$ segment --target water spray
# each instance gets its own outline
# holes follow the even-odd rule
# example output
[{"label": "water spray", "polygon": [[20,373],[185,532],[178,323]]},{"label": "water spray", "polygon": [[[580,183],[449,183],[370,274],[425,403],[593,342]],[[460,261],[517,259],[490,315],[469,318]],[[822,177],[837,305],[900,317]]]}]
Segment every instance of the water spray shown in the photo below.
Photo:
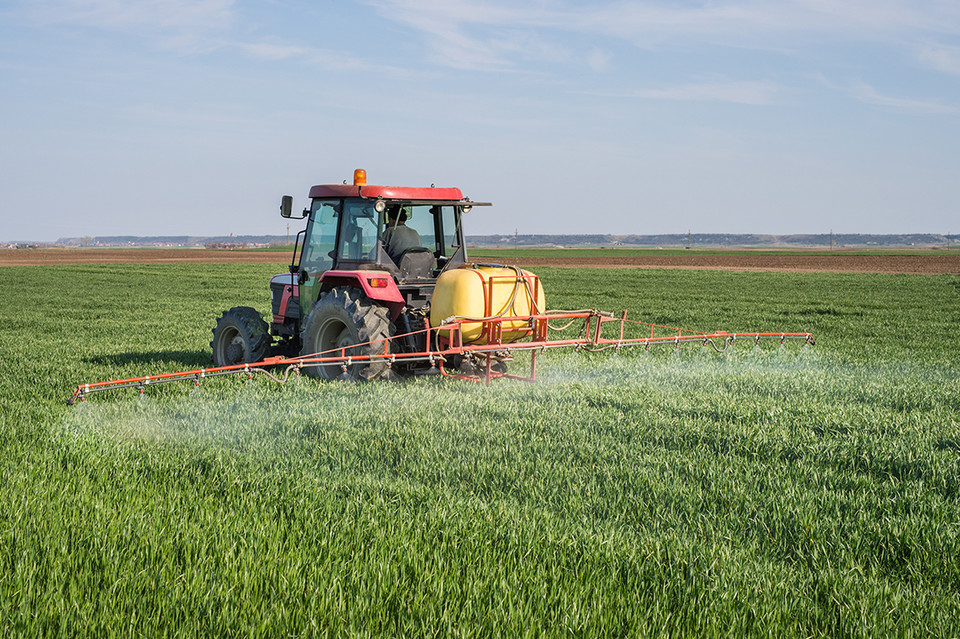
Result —
[{"label": "water spray", "polygon": [[[550,349],[569,349],[587,352],[611,351],[615,354],[625,347],[640,346],[647,350],[652,346],[671,344],[676,353],[684,343],[698,343],[703,347],[710,346],[718,353],[724,352],[738,340],[751,340],[757,348],[763,340],[777,340],[782,347],[787,341],[803,341],[804,345],[815,345],[813,334],[806,332],[767,332],[731,333],[723,331],[703,332],[630,320],[624,310],[619,316],[595,310],[551,311],[529,316],[503,316],[483,319],[484,333],[493,337],[486,344],[464,343],[463,324],[476,325],[476,318],[457,319],[443,325],[443,337],[430,328],[392,336],[383,341],[382,351],[361,356],[342,347],[296,357],[269,357],[257,362],[81,384],[76,389],[67,401],[69,405],[85,401],[89,394],[134,387],[142,396],[148,386],[190,380],[196,388],[205,379],[229,375],[245,375],[248,381],[260,374],[281,385],[310,367],[338,366],[342,370],[341,379],[350,379],[350,367],[384,361],[391,370],[398,363],[421,363],[430,365],[419,374],[487,384],[495,379],[504,378],[531,382],[536,381],[536,357]],[[501,362],[523,353],[530,354],[529,375],[507,374]],[[409,342],[408,338],[421,333],[426,335],[427,348],[422,351],[404,351],[402,345]],[[517,322],[525,323],[525,337],[507,342],[502,337],[505,323],[515,335]],[[556,333],[573,328],[577,337],[564,338]],[[643,337],[626,337],[627,330],[644,330]],[[455,370],[448,369],[448,364],[455,360],[462,364]],[[554,326],[550,321],[564,320],[563,326]],[[354,346],[370,346],[369,342]]]}]

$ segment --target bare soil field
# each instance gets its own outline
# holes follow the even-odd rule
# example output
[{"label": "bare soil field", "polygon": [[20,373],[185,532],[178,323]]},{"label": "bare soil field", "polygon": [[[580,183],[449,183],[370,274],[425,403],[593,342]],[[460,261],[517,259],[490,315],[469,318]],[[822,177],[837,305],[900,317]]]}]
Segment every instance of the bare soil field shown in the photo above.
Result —
[{"label": "bare soil field", "polygon": [[522,257],[517,260],[519,266],[534,268],[539,266],[628,268],[666,268],[790,272],[900,273],[908,274],[951,274],[960,273],[960,255],[892,255],[888,254],[868,255],[790,255],[773,253],[741,254],[698,254],[694,252],[689,255],[677,256],[616,256],[592,258],[553,256],[547,258],[533,257]]},{"label": "bare soil field", "polygon": [[[556,255],[532,257],[523,256],[511,261],[520,266],[534,268],[540,266],[590,268],[664,268],[794,272],[906,273],[913,274],[960,274],[960,253],[920,255],[855,255],[840,253],[833,255],[815,255],[781,254],[776,252],[749,254],[699,254],[695,251],[683,256],[657,256],[617,255],[612,251],[610,256],[590,257]],[[78,264],[162,263],[267,263],[286,264],[290,256],[287,252],[180,249],[2,249],[0,253],[0,266]],[[483,251],[476,251],[472,258],[482,260]]]},{"label": "bare soil field", "polygon": [[86,264],[164,263],[274,263],[283,264],[289,262],[290,256],[289,252],[267,251],[243,251],[204,249],[85,249],[0,249],[0,266],[43,265]]}]

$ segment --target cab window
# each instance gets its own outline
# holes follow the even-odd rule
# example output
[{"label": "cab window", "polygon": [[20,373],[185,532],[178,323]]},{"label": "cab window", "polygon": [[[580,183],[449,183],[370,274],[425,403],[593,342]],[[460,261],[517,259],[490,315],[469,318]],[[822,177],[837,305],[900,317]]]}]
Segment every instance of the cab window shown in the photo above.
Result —
[{"label": "cab window", "polygon": [[[404,214],[406,228],[415,230],[419,238],[419,244],[437,255],[451,255],[454,249],[449,248],[456,243],[455,235],[456,227],[454,216],[454,207],[450,206],[428,205],[405,205],[400,208]],[[388,238],[391,234],[389,214],[386,212],[381,216],[382,236]]]},{"label": "cab window", "polygon": [[458,218],[455,207],[451,206],[444,206],[441,214],[443,245],[443,254],[447,256],[452,256],[459,247],[458,234]]},{"label": "cab window", "polygon": [[339,258],[345,260],[356,260],[375,259],[378,235],[378,215],[375,210],[372,202],[354,202],[347,201],[344,207],[344,220],[339,242]]},{"label": "cab window", "polygon": [[309,272],[325,271],[332,268],[333,262],[331,253],[335,247],[337,226],[340,207],[339,203],[326,201],[314,201],[311,212],[308,229],[307,238],[303,250],[302,267]]}]

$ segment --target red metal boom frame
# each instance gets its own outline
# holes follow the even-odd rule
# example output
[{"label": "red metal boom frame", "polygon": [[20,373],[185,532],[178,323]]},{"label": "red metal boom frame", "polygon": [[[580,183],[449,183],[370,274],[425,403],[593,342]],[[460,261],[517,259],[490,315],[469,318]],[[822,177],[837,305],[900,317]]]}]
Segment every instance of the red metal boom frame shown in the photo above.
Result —
[{"label": "red metal boom frame", "polygon": [[[622,347],[672,344],[678,349],[681,343],[699,342],[721,352],[737,340],[750,340],[758,344],[763,340],[802,340],[807,344],[815,343],[811,332],[768,332],[730,333],[722,331],[702,332],[629,320],[625,311],[618,317],[595,310],[556,312],[527,316],[507,316],[484,320],[483,334],[486,338],[486,344],[463,344],[461,328],[464,324],[477,324],[476,320],[457,320],[439,327],[430,327],[414,333],[426,333],[427,350],[420,352],[393,352],[389,343],[400,340],[407,335],[396,335],[384,341],[383,353],[357,356],[347,352],[363,344],[296,357],[270,357],[259,362],[113,380],[78,385],[67,404],[85,400],[90,393],[123,388],[137,388],[142,394],[147,386],[176,381],[192,381],[197,385],[205,378],[234,374],[244,374],[251,378],[259,372],[280,383],[285,382],[291,373],[298,374],[307,367],[340,365],[345,372],[353,365],[386,360],[388,368],[399,363],[430,363],[429,371],[451,378],[489,384],[493,379],[501,377],[535,382],[537,355],[553,348],[571,348],[595,351],[612,349],[616,352]],[[531,356],[529,377],[496,371],[493,365],[499,356],[527,350]],[[477,355],[485,364],[482,371],[472,374],[448,371],[444,366],[448,357]],[[504,323],[527,322],[526,335],[519,341],[503,342]],[[549,333],[567,329],[580,321],[577,337],[552,339]],[[644,326],[644,337],[625,337],[626,330]],[[567,321],[564,327],[550,326],[555,321]],[[518,332],[516,326],[505,329],[513,336]],[[282,375],[274,374],[283,367]]]}]

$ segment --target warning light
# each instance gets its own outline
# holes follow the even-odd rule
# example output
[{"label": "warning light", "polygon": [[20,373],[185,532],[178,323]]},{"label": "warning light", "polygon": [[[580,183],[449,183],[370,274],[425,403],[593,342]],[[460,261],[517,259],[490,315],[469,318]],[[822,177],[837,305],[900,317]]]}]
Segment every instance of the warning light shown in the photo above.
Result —
[{"label": "warning light", "polygon": [[389,282],[388,278],[376,277],[369,280],[371,287],[376,288],[383,288],[387,287]]},{"label": "warning light", "polygon": [[365,169],[358,169],[360,168],[354,170],[353,184],[357,186],[363,186],[367,184],[367,178]]}]

